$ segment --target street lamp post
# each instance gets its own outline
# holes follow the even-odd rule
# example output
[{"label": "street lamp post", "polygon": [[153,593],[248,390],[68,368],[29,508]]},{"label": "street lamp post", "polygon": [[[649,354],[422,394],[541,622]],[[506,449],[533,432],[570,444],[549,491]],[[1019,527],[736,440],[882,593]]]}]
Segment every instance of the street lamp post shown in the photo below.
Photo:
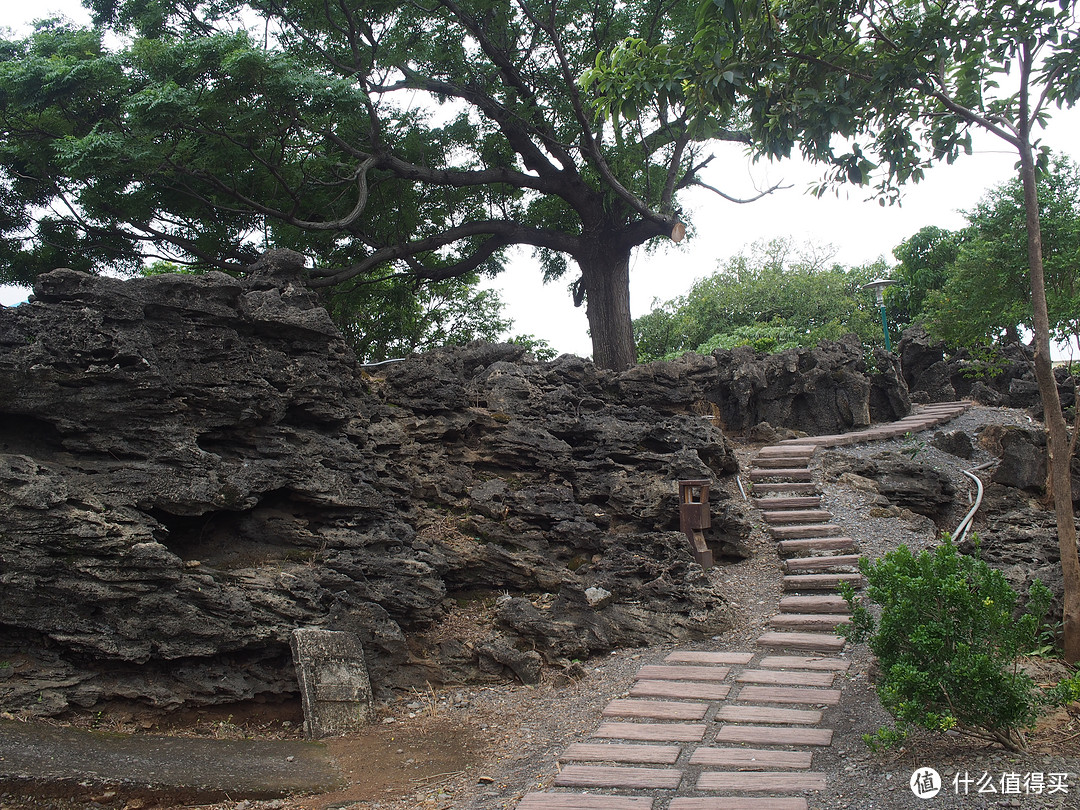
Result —
[{"label": "street lamp post", "polygon": [[880,313],[886,350],[891,352],[891,343],[887,324],[886,309],[884,298],[884,290],[887,286],[898,283],[897,280],[889,279],[878,279],[863,285],[862,289],[867,290],[872,290],[875,294]]}]

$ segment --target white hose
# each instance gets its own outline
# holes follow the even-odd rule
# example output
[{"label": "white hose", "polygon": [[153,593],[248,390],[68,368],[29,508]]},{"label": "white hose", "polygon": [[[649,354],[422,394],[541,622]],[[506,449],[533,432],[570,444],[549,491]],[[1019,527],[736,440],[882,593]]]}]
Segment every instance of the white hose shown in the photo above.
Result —
[{"label": "white hose", "polygon": [[963,474],[975,482],[977,489],[977,494],[973,505],[953,533],[953,540],[954,544],[960,544],[965,538],[967,533],[971,526],[975,514],[981,504],[984,488],[980,479],[972,473],[978,470],[988,467],[996,462],[996,460],[991,460],[967,470],[962,470]]}]

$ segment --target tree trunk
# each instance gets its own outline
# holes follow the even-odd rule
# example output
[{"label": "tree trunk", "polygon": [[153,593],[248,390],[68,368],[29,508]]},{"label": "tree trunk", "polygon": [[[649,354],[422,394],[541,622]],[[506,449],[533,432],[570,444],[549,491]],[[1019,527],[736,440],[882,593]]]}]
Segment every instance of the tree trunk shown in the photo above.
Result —
[{"label": "tree trunk", "polygon": [[614,251],[599,251],[588,257],[577,257],[585,288],[587,314],[593,348],[593,360],[598,366],[617,371],[625,370],[636,364],[636,349],[633,335],[629,296],[629,250]]},{"label": "tree trunk", "polygon": [[1035,344],[1034,364],[1047,431],[1051,492],[1054,504],[1064,587],[1063,625],[1064,629],[1064,653],[1067,661],[1074,664],[1080,661],[1080,561],[1078,557],[1076,526],[1073,512],[1068,430],[1062,411],[1050,355],[1049,322],[1045,286],[1035,169],[1028,131],[1021,131],[1021,175],[1025,201]]}]

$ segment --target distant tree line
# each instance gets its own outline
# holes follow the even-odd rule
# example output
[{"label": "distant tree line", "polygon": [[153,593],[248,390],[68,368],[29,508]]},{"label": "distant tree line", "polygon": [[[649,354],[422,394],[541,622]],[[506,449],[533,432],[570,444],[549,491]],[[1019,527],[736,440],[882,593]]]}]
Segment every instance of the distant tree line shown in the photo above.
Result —
[{"label": "distant tree line", "polygon": [[[855,332],[868,348],[884,343],[875,297],[861,288],[872,279],[889,276],[899,281],[885,292],[890,333],[895,337],[917,323],[952,347],[989,351],[1030,337],[1033,319],[1028,271],[1023,190],[1017,179],[992,188],[972,210],[964,212],[968,225],[955,231],[927,225],[892,250],[898,263],[891,268],[883,259],[851,268],[830,261],[829,248],[811,245],[801,247],[784,237],[757,243],[724,262],[717,272],[694,283],[686,294],[664,302],[656,302],[651,312],[633,321],[640,362],[670,358],[689,351],[703,352],[746,345],[771,353]],[[1076,342],[1080,334],[1080,166],[1060,154],[1051,160],[1038,188],[1052,336],[1057,340]]]}]

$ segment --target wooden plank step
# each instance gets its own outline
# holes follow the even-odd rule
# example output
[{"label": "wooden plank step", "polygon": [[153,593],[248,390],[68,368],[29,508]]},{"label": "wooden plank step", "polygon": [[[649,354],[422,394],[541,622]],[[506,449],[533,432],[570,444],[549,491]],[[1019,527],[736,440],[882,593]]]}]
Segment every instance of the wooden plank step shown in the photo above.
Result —
[{"label": "wooden plank step", "polygon": [[689,764],[698,766],[735,768],[741,770],[810,769],[813,753],[804,751],[781,751],[766,749],[699,747],[692,754]]},{"label": "wooden plank step", "polygon": [[826,786],[826,774],[819,772],[793,773],[781,772],[703,772],[699,778],[695,789],[705,791],[765,791],[770,792],[823,790]]},{"label": "wooden plank step", "polygon": [[798,444],[796,439],[796,443],[788,444],[777,444],[764,447],[758,452],[758,456],[764,456],[768,457],[772,456],[795,455],[811,455],[816,451],[817,447],[812,444]]},{"label": "wooden plank step", "polygon": [[785,560],[783,564],[783,571],[788,572],[819,571],[842,569],[858,569],[860,555],[825,555],[809,557],[793,558]]},{"label": "wooden plank step", "polygon": [[850,616],[841,614],[815,614],[781,613],[771,617],[769,624],[771,628],[781,630],[833,632],[838,625],[851,624]]},{"label": "wooden plank step", "polygon": [[832,513],[825,510],[792,510],[785,510],[767,511],[762,513],[762,517],[769,524],[786,525],[804,523],[825,523],[832,519]]},{"label": "wooden plank step", "polygon": [[663,660],[672,663],[722,664],[735,665],[745,665],[753,659],[755,653],[749,652],[723,652],[683,650],[677,650],[668,654]]},{"label": "wooden plank step", "polygon": [[741,672],[735,680],[740,683],[751,683],[790,686],[800,686],[831,687],[836,675],[832,672],[796,671],[788,671],[773,669],[748,669]]},{"label": "wooden plank step", "polygon": [[525,795],[517,805],[517,810],[653,810],[654,799],[650,797],[625,797],[606,795],[554,793],[530,793]]},{"label": "wooden plank step", "polygon": [[837,689],[820,689],[749,685],[742,688],[739,693],[737,699],[741,701],[748,701],[760,703],[773,703],[823,705],[834,705],[840,701],[841,691]]},{"label": "wooden plank step", "polygon": [[765,723],[772,724],[816,725],[821,722],[822,714],[821,710],[808,710],[779,708],[759,706],[739,706],[727,705],[721,707],[716,717],[718,721],[755,724]]},{"label": "wooden plank step", "polygon": [[797,728],[786,726],[762,726],[726,724],[720,728],[715,738],[716,742],[733,743],[744,743],[754,745],[793,745],[826,746],[831,745],[833,730],[817,728]]},{"label": "wooden plank step", "polygon": [[790,669],[801,669],[821,671],[846,672],[850,666],[850,662],[843,659],[832,657],[827,658],[814,656],[765,656],[758,665],[763,668]]},{"label": "wooden plank step", "polygon": [[836,591],[841,582],[847,582],[857,589],[863,587],[864,583],[862,575],[858,573],[840,573],[838,574],[791,574],[783,576],[782,580],[783,590],[788,591],[823,590]]},{"label": "wooden plank step", "polygon": [[612,762],[673,765],[678,760],[683,747],[676,745],[636,745],[609,743],[576,743],[570,745],[561,755],[560,760],[579,761]]},{"label": "wooden plank step", "polygon": [[831,447],[855,443],[859,440],[857,434],[829,434],[805,438],[801,441],[808,445],[812,445],[816,447]]},{"label": "wooden plank step", "polygon": [[637,673],[636,678],[644,680],[687,680],[710,681],[722,681],[726,679],[730,671],[730,666],[705,666],[660,664],[643,666]]},{"label": "wooden plank step", "polygon": [[832,553],[855,552],[860,548],[858,543],[853,537],[821,537],[789,540],[784,540],[777,543],[777,551],[781,557],[802,556],[811,556],[817,553]]},{"label": "wooden plank step", "polygon": [[708,708],[707,704],[702,703],[632,699],[617,699],[610,702],[601,713],[603,717],[627,717],[646,718],[664,720],[699,720],[703,718]]},{"label": "wooden plank step", "polygon": [[769,525],[769,531],[773,538],[778,540],[795,539],[802,539],[816,537],[828,537],[840,535],[841,527],[837,525],[828,523],[810,523],[808,524],[786,525]]},{"label": "wooden plank step", "polygon": [[809,494],[818,492],[818,484],[811,482],[789,482],[785,483],[779,482],[768,483],[753,483],[753,492],[757,495],[768,495],[782,493]]},{"label": "wooden plank step", "polygon": [[631,697],[652,697],[684,699],[716,701],[725,699],[730,691],[730,685],[710,682],[692,682],[668,680],[639,680],[632,687],[629,693]]},{"label": "wooden plank step", "polygon": [[757,640],[758,646],[780,649],[794,649],[833,652],[837,652],[841,650],[846,642],[844,638],[831,634],[825,634],[798,632],[766,632]]},{"label": "wooden plank step", "polygon": [[755,497],[751,499],[754,506],[764,511],[769,511],[803,509],[811,509],[819,507],[821,502],[821,496],[787,496]]},{"label": "wooden plank step", "polygon": [[554,786],[638,789],[649,789],[656,788],[677,789],[682,779],[683,770],[675,768],[640,768],[586,765],[567,765],[556,775]]},{"label": "wooden plank step", "polygon": [[848,604],[840,595],[810,595],[808,596],[788,596],[781,599],[779,605],[781,612],[800,613],[808,613],[821,614],[826,613],[849,614],[850,610]]},{"label": "wooden plank step", "polygon": [[680,797],[672,800],[669,806],[669,810],[808,810],[808,805],[806,799],[801,797]]},{"label": "wooden plank step", "polygon": [[779,478],[785,479],[791,482],[808,482],[812,481],[812,472],[807,468],[762,468],[756,467],[749,470],[748,477],[753,482]]},{"label": "wooden plank step", "polygon": [[601,724],[591,736],[602,739],[617,739],[647,742],[698,742],[705,736],[706,724],[670,723],[606,722]]},{"label": "wooden plank step", "polygon": [[810,456],[758,456],[754,461],[754,467],[760,470],[799,470],[806,467],[810,462]]}]

